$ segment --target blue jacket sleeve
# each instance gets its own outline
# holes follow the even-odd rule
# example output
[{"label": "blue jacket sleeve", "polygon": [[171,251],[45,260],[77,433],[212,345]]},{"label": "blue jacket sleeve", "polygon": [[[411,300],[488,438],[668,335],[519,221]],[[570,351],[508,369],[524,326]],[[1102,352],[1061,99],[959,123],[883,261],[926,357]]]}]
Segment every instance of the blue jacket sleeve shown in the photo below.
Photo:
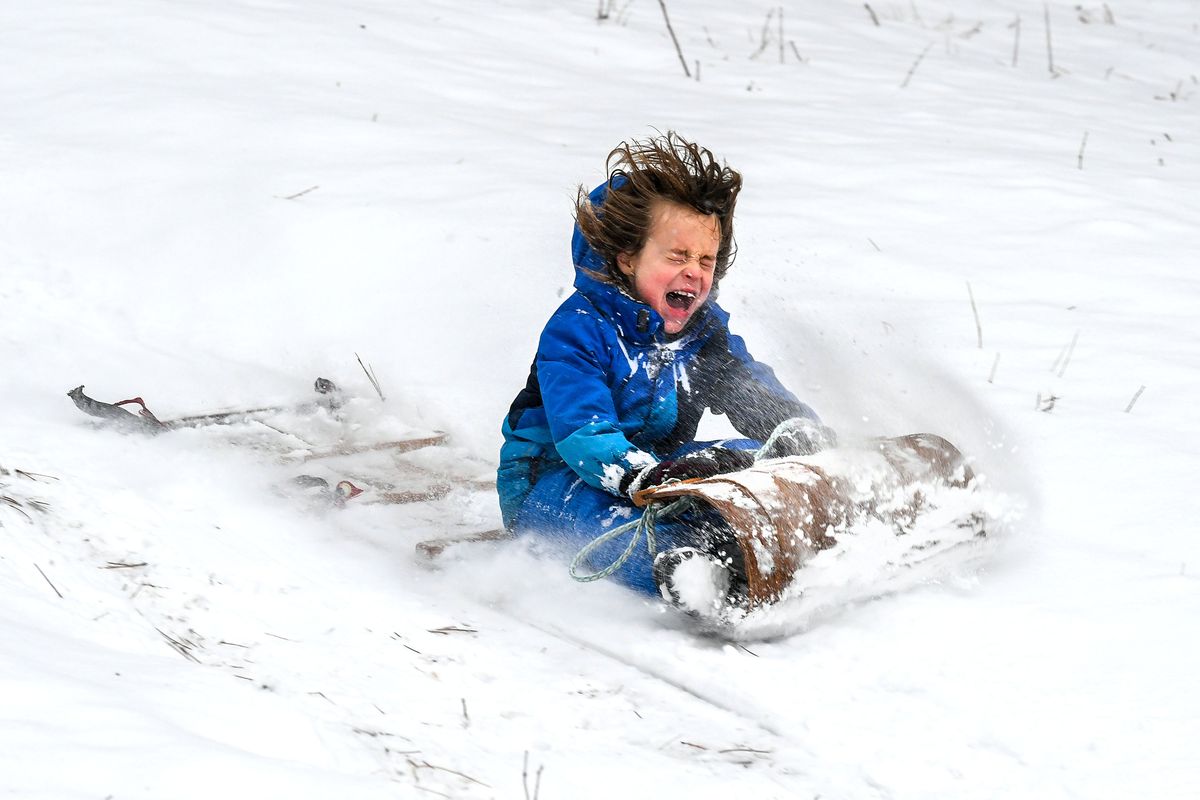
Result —
[{"label": "blue jacket sleeve", "polygon": [[781,384],[770,367],[754,359],[748,351],[742,338],[726,330],[726,347],[730,360],[724,379],[724,387],[713,407],[714,412],[726,414],[734,427],[746,437],[764,442],[776,426],[785,420],[796,417],[806,417],[819,422],[819,417],[811,407],[801,402]]},{"label": "blue jacket sleeve", "polygon": [[590,485],[616,495],[621,495],[620,484],[627,474],[658,462],[655,457],[632,444],[621,427],[607,378],[608,349],[594,321],[581,314],[568,325],[549,325],[543,332],[536,361],[543,405],[556,449],[567,465]]}]

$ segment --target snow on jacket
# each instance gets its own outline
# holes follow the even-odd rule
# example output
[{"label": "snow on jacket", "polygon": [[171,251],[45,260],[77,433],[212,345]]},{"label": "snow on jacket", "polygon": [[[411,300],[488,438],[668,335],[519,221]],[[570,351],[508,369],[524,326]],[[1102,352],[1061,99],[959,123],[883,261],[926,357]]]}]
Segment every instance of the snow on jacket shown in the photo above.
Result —
[{"label": "snow on jacket", "polygon": [[[709,298],[677,336],[667,336],[660,314],[615,286],[595,279],[589,272],[604,272],[604,264],[576,227],[573,239],[576,290],[552,316],[543,331],[526,386],[516,397],[504,422],[497,485],[505,526],[515,527],[521,506],[539,477],[567,466],[589,485],[620,497],[622,480],[629,473],[654,464],[694,438],[704,409],[728,416],[734,428],[747,437],[762,442],[779,422],[798,415],[817,419],[816,414],[781,385],[770,368],[752,359],[742,339],[728,330],[728,314]],[[608,191],[605,183],[591,193],[592,203],[601,204]]]}]

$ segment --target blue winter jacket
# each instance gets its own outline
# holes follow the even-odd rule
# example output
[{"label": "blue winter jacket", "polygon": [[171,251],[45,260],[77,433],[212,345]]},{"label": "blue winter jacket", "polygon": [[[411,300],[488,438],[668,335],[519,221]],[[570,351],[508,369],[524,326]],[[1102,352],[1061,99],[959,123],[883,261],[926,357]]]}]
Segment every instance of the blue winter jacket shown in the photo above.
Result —
[{"label": "blue winter jacket", "polygon": [[[602,273],[606,267],[576,226],[572,244],[576,291],[558,308],[544,328],[526,386],[516,397],[504,422],[497,485],[505,526],[516,528],[521,506],[540,477],[567,466],[590,486],[620,497],[622,480],[629,473],[658,462],[694,439],[704,408],[728,416],[734,428],[748,438],[763,441],[780,421],[803,415],[817,420],[816,414],[781,385],[770,368],[752,359],[742,339],[728,330],[728,314],[709,298],[677,336],[667,336],[661,315],[615,286],[593,278],[588,271]],[[601,204],[608,193],[606,183],[591,193],[592,203]]]}]

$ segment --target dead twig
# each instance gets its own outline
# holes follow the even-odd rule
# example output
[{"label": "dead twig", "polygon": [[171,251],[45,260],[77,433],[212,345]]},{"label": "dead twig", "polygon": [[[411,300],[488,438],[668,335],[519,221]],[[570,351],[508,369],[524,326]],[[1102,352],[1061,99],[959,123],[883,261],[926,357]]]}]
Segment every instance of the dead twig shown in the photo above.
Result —
[{"label": "dead twig", "polygon": [[1048,3],[1044,3],[1044,15],[1047,47],[1048,69],[1051,75],[1055,75],[1056,71],[1054,65],[1050,13]]},{"label": "dead twig", "polygon": [[970,303],[974,318],[977,331],[977,345],[979,349],[983,349],[983,342],[981,321],[970,282],[968,280],[967,286]]},{"label": "dead twig", "polygon": [[524,791],[526,800],[538,800],[540,792],[540,781],[544,765],[539,765],[535,777],[534,789],[531,796],[528,781],[528,773],[529,751],[525,751],[523,759],[522,775]]},{"label": "dead twig", "polygon": [[750,56],[751,61],[755,59],[765,51],[769,43],[769,35],[771,24],[777,9],[773,7],[767,13],[760,36],[760,41],[758,49]]},{"label": "dead twig", "polygon": [[312,186],[294,194],[280,198],[280,199],[291,200],[297,199],[320,188],[317,184]]},{"label": "dead twig", "polygon": [[443,772],[455,775],[469,782],[488,788],[492,788],[491,786],[464,773],[453,769],[432,764],[427,761],[416,762],[408,758],[408,762],[414,769],[425,768]]},{"label": "dead twig", "polygon": [[1012,62],[1011,66],[1014,68],[1018,66],[1018,59],[1020,38],[1021,26],[1021,17],[1018,15],[1012,24],[1011,22],[1009,27],[1014,29],[1014,40]]},{"label": "dead twig", "polygon": [[864,3],[864,7],[868,12],[873,22],[876,27],[880,27],[880,22],[878,17],[875,12],[872,8],[869,3]]},{"label": "dead twig", "polygon": [[37,570],[60,599],[65,599],[62,593],[57,588],[38,564],[33,564]]},{"label": "dead twig", "polygon": [[1088,139],[1089,132],[1085,130],[1077,157],[1077,165],[1079,170],[1083,170],[1084,157],[1084,153]]},{"label": "dead twig", "polygon": [[920,54],[916,59],[910,68],[905,78],[900,85],[900,88],[906,88],[908,85],[920,64],[934,45],[931,42]]},{"label": "dead twig", "polygon": [[1071,359],[1079,337],[1079,331],[1076,331],[1071,341],[1065,350],[1064,355],[1060,356],[1062,362],[1057,372],[1057,377],[1062,378]]},{"label": "dead twig", "polygon": [[997,352],[987,381],[990,385],[993,383],[994,379],[1000,359],[1000,354],[1001,353]]},{"label": "dead twig", "polygon": [[147,566],[147,562],[139,562],[135,563],[123,562],[116,562],[110,561],[100,568],[108,570],[117,569],[138,568]]},{"label": "dead twig", "polygon": [[471,628],[450,625],[435,629],[427,629],[427,632],[442,635],[448,635],[452,633],[478,633],[478,630]]},{"label": "dead twig", "polygon": [[15,498],[7,495],[0,495],[0,502],[15,510],[28,520],[32,518],[29,515],[24,509],[21,502]]},{"label": "dead twig", "polygon": [[386,401],[385,397],[380,384],[372,368],[365,365],[360,356],[355,352],[356,359],[382,401]]},{"label": "dead twig", "polygon": [[665,0],[659,0],[659,4],[661,9],[668,32],[675,48],[686,77],[690,78],[692,77],[681,48],[671,23],[666,5]]},{"label": "dead twig", "polygon": [[173,649],[186,659],[197,664],[201,663],[197,657],[191,653],[191,649],[194,645],[173,637],[168,634],[161,629],[156,627],[155,629],[168,643]]},{"label": "dead twig", "polygon": [[19,469],[14,469],[13,472],[19,476],[29,480],[37,482],[42,479],[55,481],[60,480],[55,476],[48,475],[30,472]]},{"label": "dead twig", "polygon": [[1146,388],[1146,385],[1141,385],[1137,391],[1136,391],[1125,409],[1125,413],[1129,413]]},{"label": "dead twig", "polygon": [[779,6],[778,26],[779,42],[779,61],[781,65],[785,63],[785,45],[784,22],[784,6]]}]

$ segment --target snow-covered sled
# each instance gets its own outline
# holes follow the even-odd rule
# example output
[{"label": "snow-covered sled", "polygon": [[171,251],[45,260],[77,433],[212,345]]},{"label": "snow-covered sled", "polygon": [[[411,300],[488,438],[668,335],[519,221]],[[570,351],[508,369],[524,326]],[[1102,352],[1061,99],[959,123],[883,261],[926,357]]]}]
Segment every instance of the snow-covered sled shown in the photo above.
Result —
[{"label": "snow-covered sled", "polygon": [[750,610],[775,603],[819,553],[837,548],[846,549],[854,538],[868,528],[882,529],[904,546],[889,548],[883,556],[891,567],[904,568],[959,544],[985,536],[984,518],[972,496],[978,489],[973,472],[960,451],[944,438],[927,433],[872,441],[865,447],[827,450],[810,456],[766,459],[745,470],[704,479],[666,484],[642,491],[636,499],[639,504],[661,503],[686,497],[713,507],[733,530],[744,561],[747,588],[741,605]]}]

